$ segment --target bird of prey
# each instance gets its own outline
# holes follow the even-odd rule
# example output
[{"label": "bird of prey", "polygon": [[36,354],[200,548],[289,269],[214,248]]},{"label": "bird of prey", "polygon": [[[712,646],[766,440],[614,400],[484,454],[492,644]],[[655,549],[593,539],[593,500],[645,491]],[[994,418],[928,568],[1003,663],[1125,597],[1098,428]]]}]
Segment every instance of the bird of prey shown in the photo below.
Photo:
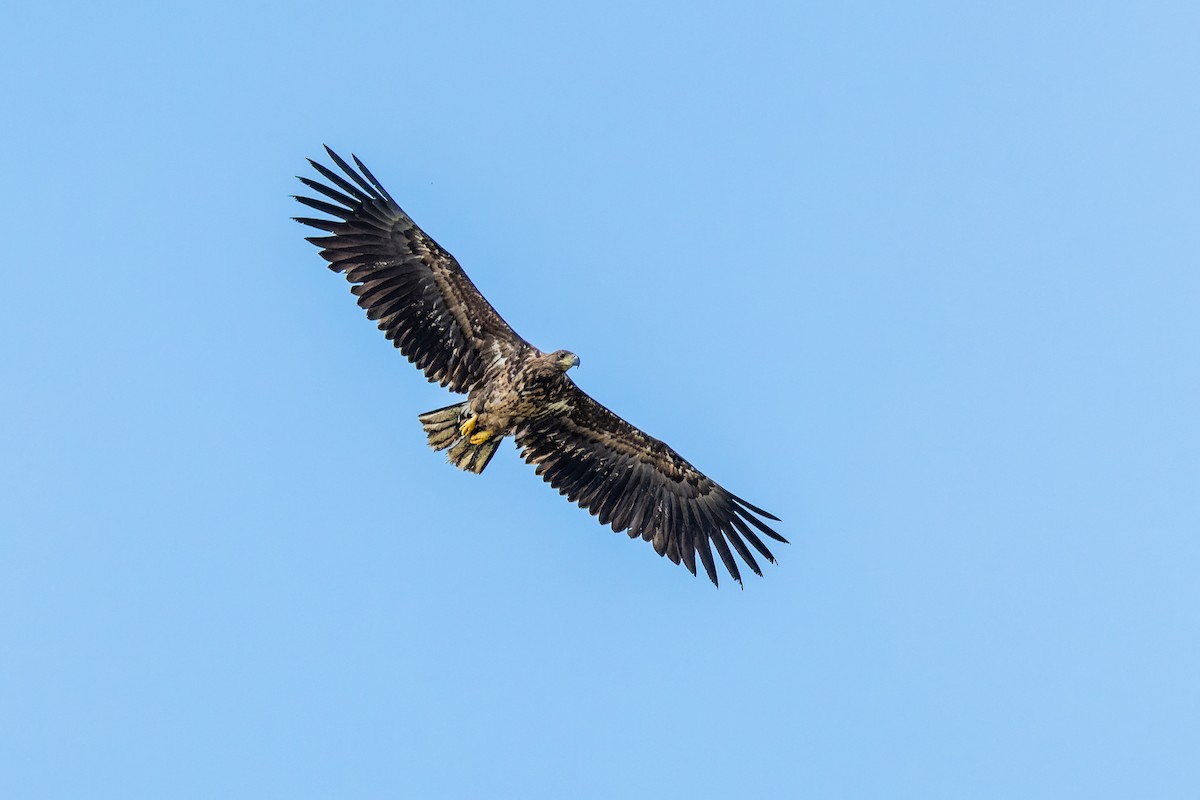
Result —
[{"label": "bird of prey", "polygon": [[755,574],[763,575],[750,548],[772,563],[776,561],[758,534],[786,543],[762,518],[778,522],[778,518],[736,496],[699,471],[668,445],[631,425],[581,390],[566,373],[581,362],[570,350],[541,351],[519,336],[484,298],[455,259],[416,225],[359,159],[352,156],[356,169],[326,146],[327,153],[342,174],[312,159],[308,161],[325,182],[302,177],[298,180],[325,199],[298,196],[294,199],[333,219],[297,217],[297,221],[329,233],[309,238],[333,271],[343,274],[368,317],[428,379],[468,399],[418,416],[432,448],[447,451],[451,463],[476,475],[484,470],[504,437],[512,436],[523,457],[547,483],[616,531],[651,542],[656,552],[696,574],[697,556],[712,583],[719,583],[712,550],[739,585],[742,580],[733,550]]}]

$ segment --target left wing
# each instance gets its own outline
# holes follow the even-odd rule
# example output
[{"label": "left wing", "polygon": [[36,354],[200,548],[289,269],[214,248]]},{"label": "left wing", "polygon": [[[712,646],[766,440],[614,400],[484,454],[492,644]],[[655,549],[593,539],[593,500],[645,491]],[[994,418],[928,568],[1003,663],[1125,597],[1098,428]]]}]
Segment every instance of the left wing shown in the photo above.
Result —
[{"label": "left wing", "polygon": [[668,445],[631,425],[571,383],[567,412],[537,420],[518,429],[515,436],[523,458],[560,493],[598,517],[600,523],[651,542],[657,552],[677,564],[681,561],[695,576],[697,553],[710,580],[719,583],[711,548],[715,548],[730,575],[741,584],[741,576],[730,545],[755,574],[762,574],[745,541],[773,564],[774,557],[752,528],[779,542],[788,542],[759,518],[779,519],[735,496],[696,469]]},{"label": "left wing", "polygon": [[300,181],[329,200],[298,196],[294,199],[335,219],[300,217],[296,220],[332,235],[309,238],[332,269],[345,275],[360,305],[394,345],[431,380],[463,394],[481,382],[490,364],[529,346],[498,314],[473,284],[454,257],[418,227],[363,164],[352,155],[357,170],[327,147],[327,153],[343,174],[338,173],[310,159],[310,164],[328,183],[301,177]]}]

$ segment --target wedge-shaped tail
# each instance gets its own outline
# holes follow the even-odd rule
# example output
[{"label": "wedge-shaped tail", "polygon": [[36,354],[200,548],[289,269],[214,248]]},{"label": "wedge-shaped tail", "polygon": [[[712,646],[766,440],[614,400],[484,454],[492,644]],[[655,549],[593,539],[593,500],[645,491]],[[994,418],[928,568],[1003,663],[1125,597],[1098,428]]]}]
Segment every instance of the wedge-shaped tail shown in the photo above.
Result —
[{"label": "wedge-shaped tail", "polygon": [[448,455],[450,461],[461,469],[478,474],[482,472],[490,461],[503,437],[494,437],[478,445],[472,445],[467,436],[460,435],[460,427],[470,414],[466,402],[421,414],[419,418],[427,435],[429,446],[435,450],[443,450],[449,448]]}]

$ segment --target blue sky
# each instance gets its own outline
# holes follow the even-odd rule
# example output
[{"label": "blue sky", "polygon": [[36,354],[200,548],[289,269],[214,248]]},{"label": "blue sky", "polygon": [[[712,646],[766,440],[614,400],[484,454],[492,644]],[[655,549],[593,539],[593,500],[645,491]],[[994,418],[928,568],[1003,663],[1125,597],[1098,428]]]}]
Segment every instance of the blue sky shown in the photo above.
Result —
[{"label": "blue sky", "polygon": [[[10,12],[0,35],[0,75],[7,107],[0,210],[9,234],[0,304],[0,481],[0,797],[513,797],[1184,798],[1200,793],[1200,500],[1200,105],[1200,15],[1194,4],[600,4],[208,4],[28,5]],[[417,414],[452,402],[392,351],[293,224],[295,180],[324,143],[359,155],[420,224],[454,254],[507,320],[536,345],[580,353],[579,384],[739,494],[784,518],[778,567],[718,591],[561,501],[506,447],[481,479],[456,471],[424,447]]]}]

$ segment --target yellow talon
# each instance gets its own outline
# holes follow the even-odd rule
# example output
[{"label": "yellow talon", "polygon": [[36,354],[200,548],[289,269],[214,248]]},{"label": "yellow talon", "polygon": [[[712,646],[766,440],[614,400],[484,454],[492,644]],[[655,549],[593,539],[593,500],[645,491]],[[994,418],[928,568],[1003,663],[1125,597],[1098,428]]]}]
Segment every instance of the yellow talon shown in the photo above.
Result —
[{"label": "yellow talon", "polygon": [[461,424],[459,429],[462,436],[467,436],[471,434],[476,425],[476,417],[471,417]]},{"label": "yellow talon", "polygon": [[489,430],[490,431],[481,431],[471,436],[469,440],[471,445],[477,446],[482,444],[492,437],[493,432]]}]

